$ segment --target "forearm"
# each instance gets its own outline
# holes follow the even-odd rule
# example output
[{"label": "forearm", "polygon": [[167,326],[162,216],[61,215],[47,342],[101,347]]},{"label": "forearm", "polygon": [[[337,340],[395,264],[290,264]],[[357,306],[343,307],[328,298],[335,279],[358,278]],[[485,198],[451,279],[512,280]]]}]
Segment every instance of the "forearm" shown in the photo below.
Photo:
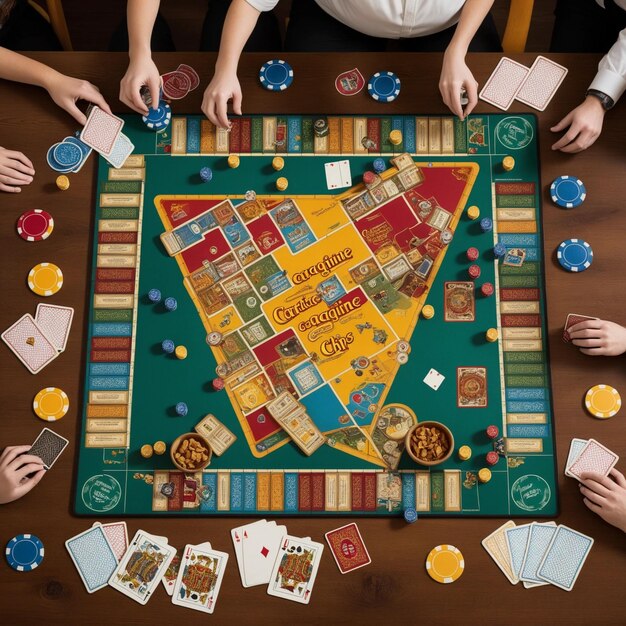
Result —
[{"label": "forearm", "polygon": [[599,90],[608,95],[615,101],[619,99],[626,89],[626,28],[621,32],[616,42],[611,48],[606,56],[600,61],[599,70],[590,87],[590,88]]},{"label": "forearm", "polygon": [[59,74],[56,71],[46,65],[10,50],[4,48],[0,48],[0,78],[38,86],[48,89],[49,86]]},{"label": "forearm", "polygon": [[233,0],[226,17],[223,28],[218,58],[216,64],[216,71],[236,72],[239,59],[242,51],[259,18],[260,12],[245,0]]},{"label": "forearm", "polygon": [[150,56],[151,52],[150,45],[152,30],[159,10],[160,0],[128,0],[127,9],[127,22],[129,38],[129,58],[140,56]]},{"label": "forearm", "polygon": [[465,55],[473,38],[492,6],[494,0],[467,0],[461,12],[460,18],[456,28],[455,33],[446,51],[455,52]]}]

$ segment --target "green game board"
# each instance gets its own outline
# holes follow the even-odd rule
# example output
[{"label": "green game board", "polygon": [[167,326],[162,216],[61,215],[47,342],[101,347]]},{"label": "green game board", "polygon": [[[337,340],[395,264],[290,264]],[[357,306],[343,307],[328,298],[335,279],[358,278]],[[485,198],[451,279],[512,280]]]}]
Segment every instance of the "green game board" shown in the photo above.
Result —
[{"label": "green game board", "polygon": [[[174,117],[170,129],[155,135],[135,116],[126,116],[124,130],[136,147],[123,169],[115,170],[101,157],[99,164],[81,437],[74,510],[81,515],[400,515],[406,507],[416,507],[421,515],[460,516],[555,516],[558,504],[547,335],[539,169],[536,121],[531,115],[471,115],[467,122],[431,116],[328,117],[329,136],[315,138],[312,116],[249,117],[236,120],[229,136],[198,117]],[[432,204],[441,205],[456,186],[461,190],[449,210],[454,238],[439,249],[430,273],[420,263],[399,279],[382,273],[362,286],[368,297],[369,314],[389,319],[394,310],[416,313],[408,363],[397,366],[397,348],[389,332],[382,353],[367,355],[394,371],[382,380],[362,369],[359,388],[343,398],[340,377],[310,382],[325,367],[312,358],[298,364],[311,369],[301,379],[288,371],[300,401],[330,441],[308,458],[279,430],[266,429],[266,413],[233,409],[233,390],[214,392],[211,386],[217,364],[216,353],[205,341],[208,328],[219,316],[201,312],[183,283],[182,264],[168,255],[161,242],[167,210],[184,224],[186,211],[209,210],[229,197],[236,209],[248,188],[267,199],[268,215],[283,198],[294,198],[310,225],[330,211],[346,222],[341,202],[328,199],[324,168],[326,162],[348,159],[354,182],[381,156],[389,169],[391,159],[408,151],[425,178],[413,191],[427,190]],[[460,461],[457,454],[432,469],[416,465],[405,452],[392,472],[380,457],[374,464],[376,428],[390,403],[408,406],[419,422],[436,419],[452,430],[457,448],[466,444],[473,450],[470,460]],[[203,472],[185,475],[175,470],[169,455],[169,444],[182,432],[190,432],[206,413],[213,413],[238,437],[233,445]],[[474,321],[453,323],[444,319],[444,283],[468,281],[467,248],[479,249]],[[475,381],[457,368],[486,368],[486,378],[476,400],[457,390],[457,377],[471,388]],[[410,256],[392,222],[398,211],[395,207],[383,221],[391,235],[382,239]],[[162,352],[161,343],[166,337],[188,347],[188,357],[182,361]],[[153,287],[178,301],[176,312],[149,302],[147,293]],[[488,483],[480,483],[476,476],[494,447],[501,452]],[[486,232],[464,211],[465,206],[478,205],[481,217],[492,217],[495,230]],[[141,458],[140,446],[161,440],[168,444],[166,455]],[[405,277],[416,272],[424,281],[411,297],[398,292]],[[446,377],[438,392],[421,382],[432,367]],[[346,414],[357,429],[326,427],[336,412],[341,424]],[[506,246],[509,264],[494,261],[494,243]],[[394,147],[387,139],[391,129],[402,130],[403,144]],[[202,184],[198,172],[203,165],[213,168],[213,181]],[[435,318],[427,320],[418,314],[423,303],[435,306]],[[285,169],[277,173],[270,166],[276,153],[284,156]],[[515,170],[505,173],[501,164],[505,154],[515,157]],[[289,188],[279,195],[274,182],[281,174],[288,178]],[[478,288],[485,281],[495,285],[495,294],[484,298]],[[231,170],[225,160],[229,153],[240,154],[240,167]],[[187,403],[190,412],[181,418],[172,409],[179,400]],[[492,442],[484,432],[492,424],[499,428],[500,439]],[[498,328],[499,340],[492,344],[484,338],[488,328]],[[288,245],[305,245],[290,232],[282,231]],[[369,391],[385,399],[379,405],[362,399]],[[171,483],[175,494],[168,498],[160,492],[163,483]],[[297,379],[318,386],[312,392],[298,387]],[[361,135],[371,138],[375,147],[362,148]],[[417,197],[409,189],[392,200]],[[325,239],[315,232],[308,235],[319,243]],[[225,315],[223,334],[231,332]],[[244,317],[239,300],[234,308]],[[344,377],[355,376],[355,365]],[[355,266],[368,256],[354,258]]]}]

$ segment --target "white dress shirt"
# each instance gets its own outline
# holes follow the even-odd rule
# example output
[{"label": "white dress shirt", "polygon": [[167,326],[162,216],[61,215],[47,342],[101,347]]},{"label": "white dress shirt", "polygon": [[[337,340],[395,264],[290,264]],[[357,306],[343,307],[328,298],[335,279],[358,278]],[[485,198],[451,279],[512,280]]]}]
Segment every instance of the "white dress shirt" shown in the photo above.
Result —
[{"label": "white dress shirt", "polygon": [[[439,32],[457,23],[465,0],[316,0],[317,4],[328,14],[353,29],[370,36],[391,39],[407,38],[423,36]],[[260,11],[269,11],[276,6],[279,0],[245,0],[253,7]]]},{"label": "white dress shirt", "polygon": [[[622,95],[626,89],[626,28],[620,32],[616,42],[602,59],[599,64],[598,72],[595,77],[589,88],[600,91],[608,95],[616,102]],[[615,4],[626,11],[626,0],[614,0]],[[604,8],[604,0],[596,0],[597,3]]]}]

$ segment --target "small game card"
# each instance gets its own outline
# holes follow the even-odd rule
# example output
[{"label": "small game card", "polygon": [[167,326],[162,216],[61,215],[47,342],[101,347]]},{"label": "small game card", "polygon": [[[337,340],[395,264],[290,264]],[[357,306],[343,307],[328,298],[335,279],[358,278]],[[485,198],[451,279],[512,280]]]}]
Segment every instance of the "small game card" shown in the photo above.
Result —
[{"label": "small game card", "polygon": [[59,355],[57,348],[46,336],[36,323],[30,314],[26,314],[0,335],[2,339],[11,349],[18,358],[33,375],[37,373]]},{"label": "small game card", "polygon": [[104,533],[116,557],[118,564],[128,547],[128,541],[127,526],[125,521],[120,521],[118,522],[112,522],[103,524],[99,522],[95,522],[92,526],[100,526]]},{"label": "small game card", "polygon": [[574,462],[578,457],[588,442],[588,440],[583,439],[573,438],[571,442],[569,451],[565,466],[564,472],[566,476],[573,477],[573,475],[569,473],[568,469]]},{"label": "small game card", "polygon": [[270,581],[273,566],[281,544],[287,533],[286,526],[267,523],[263,525],[253,525],[248,527],[242,535],[241,551],[245,572],[246,586],[249,587],[263,584],[267,585]]},{"label": "small game card", "polygon": [[329,190],[348,187],[352,186],[352,177],[350,167],[350,162],[347,160],[343,160],[333,162],[325,163],[326,183]]},{"label": "small game card", "polygon": [[528,75],[520,87],[515,96],[517,100],[540,111],[545,110],[554,95],[566,76],[568,69],[543,56],[538,56],[530,69]]},{"label": "small game card", "polygon": [[371,559],[356,523],[351,523],[326,533],[325,537],[337,565],[342,574],[361,568],[371,563]]},{"label": "small game card", "polygon": [[491,557],[512,585],[519,583],[519,578],[512,570],[510,554],[505,534],[507,530],[516,526],[512,520],[509,520],[480,542]]},{"label": "small game card", "polygon": [[249,586],[246,579],[246,571],[243,556],[243,542],[247,534],[253,527],[271,525],[275,526],[276,522],[268,522],[264,519],[257,521],[231,530],[231,536],[233,543],[240,574],[242,586],[247,587]]},{"label": "small game card", "polygon": [[586,472],[596,472],[606,477],[619,459],[617,455],[601,444],[593,439],[589,439],[585,446],[581,451],[579,455],[567,469],[570,476],[579,479],[581,475]]},{"label": "small game card", "polygon": [[222,423],[212,414],[207,414],[199,423],[194,426],[194,430],[205,437],[209,442],[213,451],[216,455],[220,456],[236,441],[237,437]]},{"label": "small game card", "polygon": [[74,308],[41,303],[37,307],[35,318],[35,322],[46,336],[57,349],[59,351],[64,351],[66,347],[74,314]]},{"label": "small game card", "polygon": [[67,540],[65,545],[84,585],[88,593],[93,593],[107,586],[109,579],[118,565],[118,560],[101,525],[97,524],[91,528]]},{"label": "small game card", "polygon": [[427,374],[423,381],[426,384],[434,390],[438,390],[441,385],[444,381],[445,377],[435,369],[431,368]]},{"label": "small game card", "polygon": [[46,427],[42,429],[39,435],[27,453],[38,457],[43,461],[44,467],[48,470],[52,467],[68,444],[68,440]]},{"label": "small game card", "polygon": [[[181,558],[177,550],[161,581],[168,595],[172,597],[174,588],[180,567]],[[211,547],[209,543],[208,545],[209,549]]]},{"label": "small game card", "polygon": [[569,334],[571,327],[577,324],[587,320],[594,320],[599,318],[577,314],[571,313],[567,315],[567,316],[563,332],[563,342],[570,342],[571,338]]},{"label": "small game card", "polygon": [[519,579],[530,531],[531,524],[525,524],[506,529],[505,534],[506,541],[510,557],[511,570],[514,578]]},{"label": "small game card", "polygon": [[112,153],[119,135],[124,124],[122,119],[99,108],[98,106],[92,105],[89,112],[87,120],[80,134],[80,139],[87,145],[106,157]]},{"label": "small game card", "polygon": [[509,58],[503,57],[487,81],[479,95],[481,99],[503,110],[507,110],[513,101],[520,87],[529,73],[529,68]]},{"label": "small game card", "polygon": [[529,536],[520,572],[520,580],[524,581],[526,589],[530,586],[538,586],[548,584],[537,576],[537,570],[557,529],[554,522],[541,523],[533,522],[530,527]]},{"label": "small game card", "polygon": [[114,167],[118,169],[122,167],[127,159],[133,151],[135,147],[128,137],[124,133],[120,132],[112,150],[109,155],[103,155],[106,160]]}]

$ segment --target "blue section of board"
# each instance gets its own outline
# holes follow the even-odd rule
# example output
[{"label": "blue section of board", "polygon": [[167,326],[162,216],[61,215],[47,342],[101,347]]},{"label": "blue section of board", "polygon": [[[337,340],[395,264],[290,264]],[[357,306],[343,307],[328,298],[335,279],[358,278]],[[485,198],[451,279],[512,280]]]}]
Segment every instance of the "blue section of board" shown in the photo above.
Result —
[{"label": "blue section of board", "polygon": [[94,323],[92,326],[92,337],[130,337],[132,333],[132,323]]},{"label": "blue section of board", "polygon": [[186,150],[188,154],[200,154],[200,135],[201,137],[200,119],[196,117],[187,117],[187,135]]},{"label": "blue section of board", "polygon": [[300,153],[302,150],[302,144],[301,140],[302,132],[302,120],[301,116],[294,116],[292,117],[288,117],[287,125],[288,131],[287,130],[288,140],[288,153]]},{"label": "blue section of board", "polygon": [[507,436],[519,438],[545,438],[549,436],[549,426],[546,424],[512,424],[507,426]]},{"label": "blue section of board", "polygon": [[243,510],[246,512],[252,512],[256,510],[256,495],[257,475],[255,470],[250,472],[244,472],[243,477]]},{"label": "blue section of board", "polygon": [[217,474],[214,472],[203,472],[202,481],[204,486],[208,487],[209,494],[208,498],[200,501],[200,510],[206,512],[215,512],[217,509]]},{"label": "blue section of board", "polygon": [[89,363],[89,374],[92,376],[130,376],[130,363]]},{"label": "blue section of board", "polygon": [[405,151],[412,154],[416,152],[416,125],[414,116],[404,116],[404,126],[403,139],[404,147]]},{"label": "blue section of board", "polygon": [[416,485],[415,474],[412,472],[404,472],[401,474],[402,482],[402,503],[403,509],[411,508],[415,508],[416,500]]},{"label": "blue section of board", "polygon": [[106,390],[119,391],[129,389],[129,378],[120,376],[90,376],[88,382],[89,390],[93,391]]},{"label": "blue section of board", "polygon": [[285,512],[298,512],[298,473],[293,473],[285,472],[284,477],[284,488],[285,508]]},{"label": "blue section of board", "polygon": [[535,401],[537,402],[529,401],[512,401],[506,403],[507,413],[539,413],[548,412],[549,407],[547,402],[543,401]]},{"label": "blue section of board", "polygon": [[545,400],[547,394],[545,388],[523,388],[512,388],[506,389],[506,400]]},{"label": "blue section of board", "polygon": [[243,510],[244,489],[243,480],[243,472],[231,472],[230,477],[230,510],[234,512],[239,512]]}]

